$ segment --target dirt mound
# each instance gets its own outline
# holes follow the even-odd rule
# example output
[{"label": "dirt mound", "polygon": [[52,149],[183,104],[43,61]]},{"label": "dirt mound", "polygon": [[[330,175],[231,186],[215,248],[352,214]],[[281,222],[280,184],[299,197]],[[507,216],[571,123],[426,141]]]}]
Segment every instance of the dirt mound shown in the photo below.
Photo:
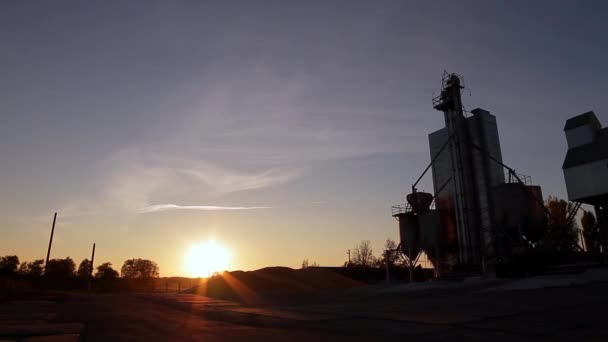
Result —
[{"label": "dirt mound", "polygon": [[267,296],[279,294],[293,294],[315,292],[319,291],[351,288],[364,286],[364,284],[341,275],[335,272],[321,268],[312,268],[297,270],[285,267],[269,267],[253,271],[238,271],[228,272],[208,279],[202,280],[200,284],[188,292],[212,297],[249,302],[256,302]]}]

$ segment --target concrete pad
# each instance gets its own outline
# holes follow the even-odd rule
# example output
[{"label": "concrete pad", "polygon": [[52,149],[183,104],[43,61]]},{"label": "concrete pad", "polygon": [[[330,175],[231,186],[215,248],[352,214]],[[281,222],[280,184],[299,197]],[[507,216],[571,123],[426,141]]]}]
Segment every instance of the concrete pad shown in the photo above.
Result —
[{"label": "concrete pad", "polygon": [[590,269],[585,271],[582,275],[583,278],[589,281],[594,282],[608,282],[608,268],[597,268],[595,269]]},{"label": "concrete pad", "polygon": [[590,269],[580,274],[568,274],[558,275],[538,276],[519,280],[515,280],[499,286],[493,287],[483,290],[484,291],[495,291],[518,290],[538,289],[542,288],[563,287],[582,285],[593,283],[608,282],[608,268],[599,268],[597,269]]},{"label": "concrete pad", "polygon": [[487,319],[462,325],[464,327],[492,331],[505,331],[516,334],[543,337],[554,337],[569,334],[575,335],[581,332],[590,330],[589,327],[602,327],[605,321],[604,317],[596,315],[586,315],[583,322],[572,318],[575,315],[584,315],[586,312],[585,308],[568,306],[560,308],[551,308],[551,310],[544,311],[540,316],[538,311],[527,312],[523,312],[516,315],[512,315]]},{"label": "concrete pad", "polygon": [[590,283],[590,281],[581,277],[577,277],[561,275],[553,275],[549,276],[541,276],[528,278],[514,281],[501,285],[482,290],[482,292],[487,291],[497,291],[520,290],[538,289],[556,287],[565,287]]}]

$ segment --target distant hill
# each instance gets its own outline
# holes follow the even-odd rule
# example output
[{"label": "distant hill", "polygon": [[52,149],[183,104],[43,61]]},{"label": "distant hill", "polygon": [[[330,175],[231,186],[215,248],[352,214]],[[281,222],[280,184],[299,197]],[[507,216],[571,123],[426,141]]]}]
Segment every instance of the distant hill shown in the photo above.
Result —
[{"label": "distant hill", "polygon": [[365,284],[348,278],[330,270],[314,267],[310,267],[306,269],[295,270],[287,267],[268,267],[253,271],[238,271],[226,272],[208,279],[202,279],[198,285],[186,292],[217,298],[247,302],[257,302],[273,295],[290,295],[329,290],[345,289],[365,286]]}]

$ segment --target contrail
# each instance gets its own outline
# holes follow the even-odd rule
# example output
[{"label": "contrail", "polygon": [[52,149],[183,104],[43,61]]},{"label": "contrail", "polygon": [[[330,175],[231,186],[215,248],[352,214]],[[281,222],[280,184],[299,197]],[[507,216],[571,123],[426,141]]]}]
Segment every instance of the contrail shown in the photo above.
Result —
[{"label": "contrail", "polygon": [[218,206],[198,205],[189,205],[185,206],[173,204],[159,204],[148,206],[143,208],[138,211],[140,213],[148,213],[161,211],[178,210],[193,210],[212,211],[235,210],[250,210],[267,209],[271,209],[272,207],[259,206],[249,207]]}]

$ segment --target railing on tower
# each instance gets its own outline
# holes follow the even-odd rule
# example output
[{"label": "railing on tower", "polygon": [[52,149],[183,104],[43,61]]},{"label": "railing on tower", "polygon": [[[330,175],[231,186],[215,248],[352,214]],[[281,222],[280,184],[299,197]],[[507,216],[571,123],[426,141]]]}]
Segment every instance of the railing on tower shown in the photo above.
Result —
[{"label": "railing on tower", "polygon": [[395,216],[408,213],[412,211],[412,208],[410,204],[409,203],[405,203],[403,204],[395,205],[391,207],[392,216],[394,217]]},{"label": "railing on tower", "polygon": [[[524,185],[530,185],[532,184],[532,180],[530,176],[518,173],[510,172],[512,171],[506,170],[508,171],[504,173],[505,183],[519,183],[518,177]],[[514,177],[516,173],[517,177]]]},{"label": "railing on tower", "polygon": [[[403,214],[409,213],[413,211],[412,207],[409,203],[405,203],[403,204],[395,205],[391,207],[391,212],[393,217]],[[434,198],[429,207],[429,210],[435,209],[435,201]]]}]

